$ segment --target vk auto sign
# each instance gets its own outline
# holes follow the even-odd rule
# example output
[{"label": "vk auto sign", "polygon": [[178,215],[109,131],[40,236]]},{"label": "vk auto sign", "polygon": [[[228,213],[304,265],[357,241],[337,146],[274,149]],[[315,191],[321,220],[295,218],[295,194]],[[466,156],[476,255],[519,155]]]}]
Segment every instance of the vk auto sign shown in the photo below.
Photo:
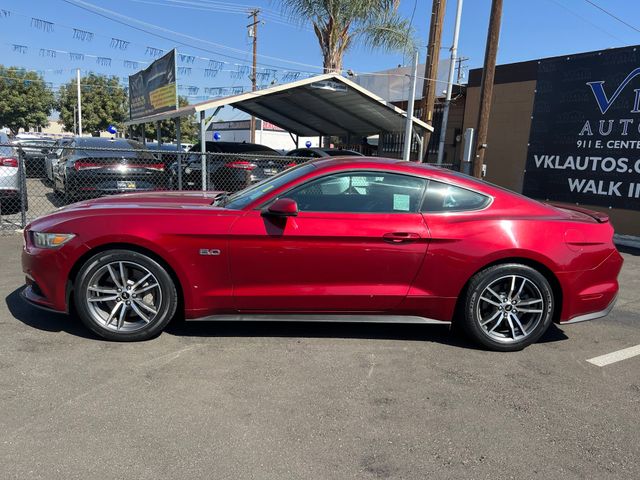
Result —
[{"label": "vk auto sign", "polygon": [[539,65],[523,191],[525,195],[541,199],[625,209],[640,210],[640,46],[541,60]]}]

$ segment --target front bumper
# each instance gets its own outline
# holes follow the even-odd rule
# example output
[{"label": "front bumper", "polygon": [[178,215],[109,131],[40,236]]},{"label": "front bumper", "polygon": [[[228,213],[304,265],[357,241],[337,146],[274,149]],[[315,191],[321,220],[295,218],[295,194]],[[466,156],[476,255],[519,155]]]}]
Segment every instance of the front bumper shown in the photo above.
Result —
[{"label": "front bumper", "polygon": [[[22,267],[25,277],[26,287],[23,291],[23,297],[31,303],[43,308],[59,312],[68,312],[68,295],[70,291],[69,275],[72,267],[77,259],[89,250],[84,244],[75,239],[59,249],[40,249],[35,247],[27,240],[27,245],[22,252]],[[27,230],[24,235],[29,235]]]},{"label": "front bumper", "polygon": [[20,294],[23,299],[24,300],[31,305],[43,310],[56,313],[66,313],[66,311],[62,311],[55,309],[51,303],[45,298],[36,293],[37,288],[32,285],[27,284]]}]

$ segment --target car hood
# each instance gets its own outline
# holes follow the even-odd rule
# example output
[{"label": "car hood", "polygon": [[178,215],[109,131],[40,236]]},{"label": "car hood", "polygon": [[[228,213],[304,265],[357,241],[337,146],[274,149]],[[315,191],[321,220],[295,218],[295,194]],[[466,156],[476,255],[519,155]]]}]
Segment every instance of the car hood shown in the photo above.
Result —
[{"label": "car hood", "polygon": [[115,207],[113,208],[140,207],[174,207],[211,205],[217,196],[225,192],[219,191],[207,192],[155,192],[137,193],[116,195],[87,200],[72,204],[64,208],[64,210],[71,209],[100,208]]},{"label": "car hood", "polygon": [[143,193],[115,195],[78,202],[61,208],[52,213],[39,218],[30,223],[26,228],[41,231],[46,231],[66,222],[89,218],[93,221],[98,220],[104,215],[129,215],[125,211],[130,209],[134,213],[139,213],[143,215],[154,212],[159,213],[163,211],[167,213],[173,211],[198,210],[225,216],[236,215],[237,211],[211,206],[217,196],[225,192],[149,192]]}]

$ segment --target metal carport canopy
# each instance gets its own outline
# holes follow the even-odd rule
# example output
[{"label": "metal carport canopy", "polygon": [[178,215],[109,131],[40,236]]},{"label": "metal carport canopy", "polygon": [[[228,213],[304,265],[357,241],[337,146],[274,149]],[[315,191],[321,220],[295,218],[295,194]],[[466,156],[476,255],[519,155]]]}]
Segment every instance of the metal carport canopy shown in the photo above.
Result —
[{"label": "metal carport canopy", "polygon": [[[405,127],[407,113],[339,74],[329,73],[256,91],[211,100],[183,107],[173,111],[125,121],[126,126],[144,123],[154,123],[161,120],[182,117],[225,106],[230,106],[274,124],[298,136],[367,136],[387,132],[403,132]],[[413,129],[421,136],[425,130],[433,131],[432,127],[413,116]]]}]

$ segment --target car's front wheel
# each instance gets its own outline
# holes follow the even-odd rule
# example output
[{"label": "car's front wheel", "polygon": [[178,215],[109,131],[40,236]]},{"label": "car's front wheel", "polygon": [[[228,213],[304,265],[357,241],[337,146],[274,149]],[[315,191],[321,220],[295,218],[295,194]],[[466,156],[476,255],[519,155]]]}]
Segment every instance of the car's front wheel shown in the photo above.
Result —
[{"label": "car's front wheel", "polygon": [[554,309],[554,297],[552,289],[546,277],[532,267],[513,263],[493,266],[479,272],[470,280],[464,301],[464,315],[462,319],[464,330],[474,339],[486,347],[498,351],[513,351],[520,350],[538,340],[551,325]]},{"label": "car's front wheel", "polygon": [[106,339],[120,341],[132,341],[145,340],[156,336],[160,333],[175,314],[178,300],[175,284],[166,269],[155,260],[146,255],[133,251],[117,249],[100,252],[92,257],[81,267],[75,283],[74,298],[76,309],[83,323],[90,329]]}]

